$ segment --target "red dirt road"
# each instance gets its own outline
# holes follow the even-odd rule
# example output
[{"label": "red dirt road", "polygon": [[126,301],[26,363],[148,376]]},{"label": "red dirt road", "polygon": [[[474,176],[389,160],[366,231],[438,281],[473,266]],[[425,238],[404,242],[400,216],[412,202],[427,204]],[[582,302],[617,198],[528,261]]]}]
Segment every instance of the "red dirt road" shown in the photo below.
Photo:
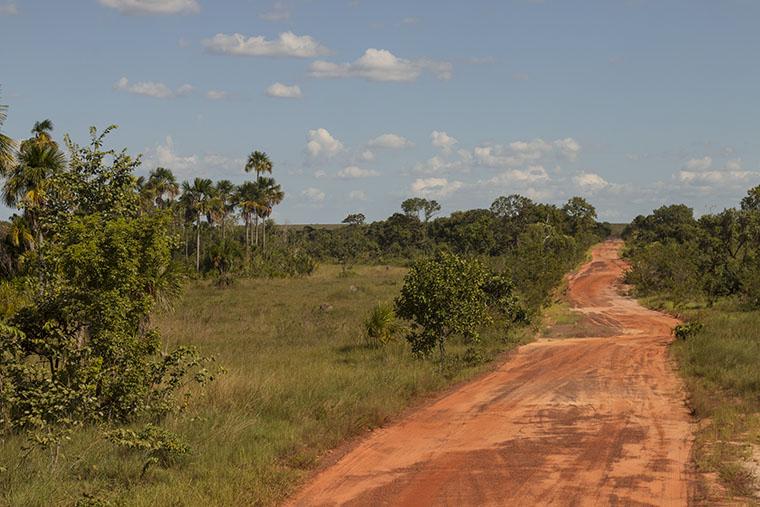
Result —
[{"label": "red dirt road", "polygon": [[594,324],[588,329],[604,329],[604,336],[543,340],[521,347],[498,370],[462,387],[395,424],[376,431],[337,462],[314,477],[289,503],[293,505],[459,505],[686,505],[688,498],[687,466],[691,445],[691,425],[680,382],[668,362],[666,348],[675,319],[646,309],[618,293],[624,263],[618,258],[621,242],[607,242],[594,248],[592,260],[570,278],[569,296],[573,306]]}]

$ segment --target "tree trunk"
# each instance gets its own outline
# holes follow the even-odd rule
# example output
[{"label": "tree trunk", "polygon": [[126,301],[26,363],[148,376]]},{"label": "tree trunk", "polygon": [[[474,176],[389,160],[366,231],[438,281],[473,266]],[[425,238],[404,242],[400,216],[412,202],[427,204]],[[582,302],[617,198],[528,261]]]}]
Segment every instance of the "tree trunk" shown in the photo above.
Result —
[{"label": "tree trunk", "polygon": [[262,251],[266,250],[266,220],[262,221]]},{"label": "tree trunk", "polygon": [[199,272],[200,268],[200,237],[201,219],[201,215],[202,214],[198,213],[197,223],[196,246],[196,271]]}]

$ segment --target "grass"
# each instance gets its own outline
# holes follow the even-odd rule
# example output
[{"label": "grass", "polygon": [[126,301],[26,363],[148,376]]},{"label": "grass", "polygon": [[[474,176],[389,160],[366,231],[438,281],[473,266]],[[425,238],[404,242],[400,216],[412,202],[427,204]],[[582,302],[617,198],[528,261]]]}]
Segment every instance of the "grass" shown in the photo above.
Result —
[{"label": "grass", "polygon": [[527,329],[508,334],[498,329],[487,329],[475,354],[463,342],[449,345],[450,362],[441,371],[434,362],[414,359],[402,339],[378,348],[368,347],[362,334],[364,319],[376,303],[391,301],[401,286],[404,268],[355,266],[353,277],[341,276],[338,266],[322,266],[314,276],[302,279],[242,280],[227,289],[216,289],[208,282],[192,282],[174,311],[157,315],[155,321],[169,345],[194,343],[204,354],[215,355],[227,371],[201,396],[194,398],[185,415],[172,417],[163,424],[181,435],[192,447],[192,455],[179,465],[165,470],[154,466],[141,478],[144,457],[118,452],[92,429],[77,432],[55,465],[43,453],[33,453],[22,463],[18,457],[25,442],[15,437],[0,443],[0,483],[0,504],[37,506],[62,505],[155,505],[195,506],[273,504],[280,501],[314,470],[332,447],[396,417],[406,407],[451,384],[470,377],[487,368],[487,361],[531,338]]},{"label": "grass", "polygon": [[[723,301],[710,308],[697,304],[691,304],[679,309],[680,316],[686,320],[699,320],[705,329],[688,339],[674,342],[671,349],[685,380],[693,412],[699,421],[694,450],[694,458],[698,471],[717,475],[728,494],[741,498],[758,500],[759,486],[757,473],[752,471],[752,461],[760,458],[760,358],[760,312],[743,310],[735,301]],[[667,299],[650,299],[644,301],[650,306],[673,310],[672,304]]]}]

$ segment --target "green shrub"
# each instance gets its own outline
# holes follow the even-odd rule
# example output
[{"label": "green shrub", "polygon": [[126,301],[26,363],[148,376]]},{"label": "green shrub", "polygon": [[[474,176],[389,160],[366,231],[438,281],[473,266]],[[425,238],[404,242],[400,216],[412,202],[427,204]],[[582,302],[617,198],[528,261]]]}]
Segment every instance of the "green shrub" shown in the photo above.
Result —
[{"label": "green shrub", "polygon": [[694,336],[698,333],[702,331],[704,327],[703,324],[697,321],[692,321],[686,323],[680,324],[674,327],[673,333],[676,338],[680,340],[686,340]]},{"label": "green shrub", "polygon": [[384,345],[391,341],[400,328],[392,305],[380,303],[374,306],[367,317],[364,322],[364,333],[367,344],[371,347],[379,347]]}]

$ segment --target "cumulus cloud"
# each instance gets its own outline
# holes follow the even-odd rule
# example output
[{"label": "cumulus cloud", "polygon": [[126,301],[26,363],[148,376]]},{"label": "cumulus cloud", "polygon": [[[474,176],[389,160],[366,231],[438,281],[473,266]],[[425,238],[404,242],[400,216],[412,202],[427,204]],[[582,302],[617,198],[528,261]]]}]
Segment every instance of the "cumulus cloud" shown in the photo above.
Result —
[{"label": "cumulus cloud", "polygon": [[677,180],[685,184],[701,186],[708,186],[721,185],[726,186],[743,184],[746,185],[748,181],[760,179],[760,172],[747,170],[743,168],[742,164],[740,159],[729,160],[722,168],[712,169],[712,160],[709,156],[702,159],[693,159],[686,163],[685,168],[679,171],[676,176]]},{"label": "cumulus cloud", "polygon": [[267,21],[284,21],[289,19],[291,15],[291,10],[284,2],[280,1],[276,1],[271,8],[271,9],[259,15],[260,18]]},{"label": "cumulus cloud", "polygon": [[413,143],[404,137],[393,133],[386,133],[368,141],[368,146],[374,148],[397,149],[409,148],[414,146]]},{"label": "cumulus cloud", "polygon": [[228,98],[229,94],[225,91],[217,90],[210,90],[206,92],[206,97],[211,100],[223,100],[227,98]]},{"label": "cumulus cloud", "polygon": [[202,41],[203,46],[209,51],[213,53],[240,56],[257,56],[280,57],[309,58],[330,54],[330,50],[318,42],[313,37],[306,35],[300,36],[289,31],[281,33],[276,40],[268,40],[263,36],[253,36],[247,37],[239,33],[229,34],[219,33],[211,38]]},{"label": "cumulus cloud", "polygon": [[126,14],[187,14],[198,13],[200,10],[200,6],[197,0],[98,0],[101,5],[114,9]]},{"label": "cumulus cloud", "polygon": [[367,200],[367,196],[365,192],[361,190],[354,190],[349,193],[349,200],[356,201],[365,201]]},{"label": "cumulus cloud", "polygon": [[421,178],[417,179],[412,183],[410,188],[413,194],[425,197],[434,197],[439,198],[447,196],[462,188],[464,184],[460,181],[450,181],[446,178],[439,178],[434,177],[430,178]]},{"label": "cumulus cloud", "polygon": [[166,167],[174,171],[176,175],[183,178],[202,175],[215,176],[237,174],[245,163],[244,159],[237,157],[231,157],[217,153],[195,154],[180,154],[171,135],[166,137],[163,142],[158,144],[152,149],[147,152],[144,160],[143,167],[153,167],[157,166]]},{"label": "cumulus cloud", "polygon": [[372,161],[375,159],[375,155],[373,151],[366,149],[360,155],[361,160],[366,161]]},{"label": "cumulus cloud", "polygon": [[370,48],[366,50],[364,54],[352,63],[337,63],[318,60],[312,63],[310,67],[310,76],[318,78],[362,78],[370,81],[391,82],[409,82],[416,81],[423,72],[428,72],[440,79],[446,80],[451,78],[453,69],[451,63],[424,59],[411,60],[397,57],[388,50]]},{"label": "cumulus cloud", "polygon": [[356,166],[348,166],[338,171],[337,175],[339,178],[348,179],[364,178],[376,176],[380,174],[373,170],[365,169]]},{"label": "cumulus cloud", "polygon": [[488,180],[489,184],[500,186],[508,186],[512,184],[530,184],[549,181],[550,177],[548,173],[543,166],[535,165],[524,169],[514,169],[503,172]]},{"label": "cumulus cloud", "polygon": [[531,141],[515,141],[506,146],[498,144],[482,145],[474,148],[473,153],[475,159],[479,164],[489,167],[514,167],[541,160],[551,155],[573,161],[577,159],[581,147],[578,142],[571,138],[562,139],[551,142],[539,138]]},{"label": "cumulus cloud", "polygon": [[298,85],[287,85],[277,82],[268,87],[266,91],[267,96],[275,98],[282,98],[297,99],[302,98],[302,91]]},{"label": "cumulus cloud", "polygon": [[430,136],[431,138],[431,144],[435,147],[440,149],[447,153],[451,151],[454,145],[458,143],[457,139],[449,135],[443,131],[433,131]]},{"label": "cumulus cloud", "polygon": [[309,130],[308,135],[308,140],[306,148],[309,155],[313,158],[322,156],[331,157],[336,155],[344,150],[344,146],[342,142],[332,136],[332,134],[324,128],[320,128],[313,130]]},{"label": "cumulus cloud", "polygon": [[118,91],[124,91],[129,93],[163,99],[173,98],[190,94],[194,89],[190,84],[184,84],[174,90],[165,84],[160,82],[145,81],[143,82],[130,83],[126,77],[121,77],[114,85],[114,89]]},{"label": "cumulus cloud", "polygon": [[309,187],[301,192],[301,195],[309,201],[316,203],[320,203],[324,201],[327,195],[321,190],[313,187]]},{"label": "cumulus cloud", "polygon": [[0,16],[5,15],[12,16],[18,14],[18,10],[16,4],[13,2],[8,2],[6,3],[0,4]]},{"label": "cumulus cloud", "polygon": [[592,193],[609,187],[610,183],[608,182],[598,174],[584,171],[574,176],[573,181],[579,189]]},{"label": "cumulus cloud", "polygon": [[700,159],[692,159],[687,162],[685,166],[685,170],[690,171],[704,171],[708,169],[712,166],[713,161],[710,156],[706,156]]}]

